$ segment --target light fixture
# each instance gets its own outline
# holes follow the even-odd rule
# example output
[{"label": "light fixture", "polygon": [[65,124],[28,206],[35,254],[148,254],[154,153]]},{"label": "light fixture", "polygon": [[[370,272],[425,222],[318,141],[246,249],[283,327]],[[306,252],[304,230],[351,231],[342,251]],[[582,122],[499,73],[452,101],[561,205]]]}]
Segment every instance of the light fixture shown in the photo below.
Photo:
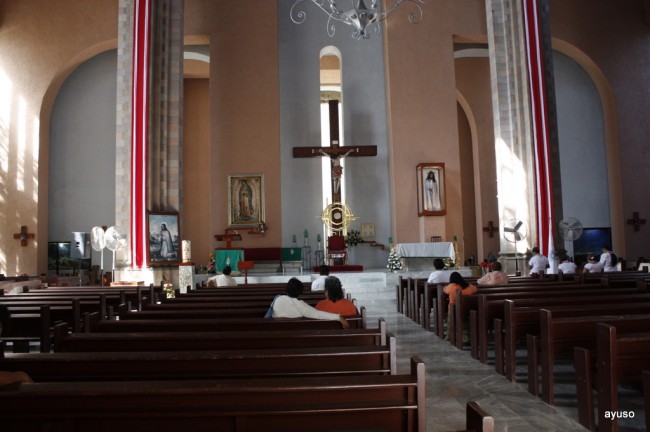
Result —
[{"label": "light fixture", "polygon": [[370,0],[370,7],[366,7],[365,0],[343,0],[350,3],[352,7],[350,10],[345,11],[338,8],[336,0],[296,0],[290,11],[290,16],[293,22],[299,24],[303,23],[306,18],[306,12],[300,8],[296,9],[299,3],[310,2],[317,6],[326,13],[329,17],[327,25],[327,32],[330,37],[334,36],[335,30],[333,19],[355,27],[352,36],[358,39],[366,39],[370,38],[370,33],[374,25],[375,32],[379,32],[379,27],[378,23],[384,20],[403,3],[409,2],[414,4],[418,11],[408,13],[410,23],[416,24],[422,21],[423,15],[423,11],[419,4],[424,4],[431,0],[393,0],[392,4],[382,11],[380,4],[381,0]]}]

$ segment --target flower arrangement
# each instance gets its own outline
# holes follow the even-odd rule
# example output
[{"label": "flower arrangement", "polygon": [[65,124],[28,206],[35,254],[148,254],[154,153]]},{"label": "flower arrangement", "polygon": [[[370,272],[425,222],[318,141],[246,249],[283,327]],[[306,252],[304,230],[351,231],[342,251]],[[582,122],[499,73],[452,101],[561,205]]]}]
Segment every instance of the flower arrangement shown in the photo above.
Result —
[{"label": "flower arrangement", "polygon": [[209,263],[207,267],[207,272],[210,273],[216,273],[215,264],[215,256],[214,252],[211,252],[209,255]]},{"label": "flower arrangement", "polygon": [[347,246],[353,247],[360,243],[364,242],[363,241],[361,237],[360,231],[356,230],[349,230],[347,234],[345,241]]},{"label": "flower arrangement", "polygon": [[400,255],[397,252],[396,248],[391,248],[391,250],[389,254],[387,267],[390,272],[395,272],[402,269],[402,264]]},{"label": "flower arrangement", "polygon": [[165,294],[166,298],[175,298],[175,293],[172,282],[165,276],[163,276],[162,289]]}]

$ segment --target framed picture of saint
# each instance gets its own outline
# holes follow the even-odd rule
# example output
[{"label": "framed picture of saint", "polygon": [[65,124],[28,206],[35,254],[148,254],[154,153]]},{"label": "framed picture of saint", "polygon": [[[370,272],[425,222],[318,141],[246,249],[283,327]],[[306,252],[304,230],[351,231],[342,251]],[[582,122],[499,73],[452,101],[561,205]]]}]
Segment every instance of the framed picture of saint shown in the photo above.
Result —
[{"label": "framed picture of saint", "polygon": [[147,223],[148,227],[148,262],[150,266],[161,265],[175,265],[179,264],[181,260],[180,251],[180,234],[179,215],[176,213],[148,213]]},{"label": "framed picture of saint", "polygon": [[265,214],[264,191],[264,176],[261,174],[244,174],[240,175],[229,175],[228,180],[228,214],[229,216],[228,225],[232,227],[245,226],[257,226],[264,221]]},{"label": "framed picture of saint", "polygon": [[422,163],[417,165],[416,169],[418,193],[418,216],[437,216],[446,215],[446,197],[445,168],[444,163]]}]

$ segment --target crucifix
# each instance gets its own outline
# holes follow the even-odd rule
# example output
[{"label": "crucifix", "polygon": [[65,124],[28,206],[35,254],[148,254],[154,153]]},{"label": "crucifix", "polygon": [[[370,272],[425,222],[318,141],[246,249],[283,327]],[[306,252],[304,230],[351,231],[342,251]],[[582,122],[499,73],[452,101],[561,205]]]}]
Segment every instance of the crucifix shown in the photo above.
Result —
[{"label": "crucifix", "polygon": [[493,237],[495,232],[498,231],[499,227],[498,226],[494,226],[493,221],[488,221],[488,225],[487,227],[483,227],[483,231],[488,233],[491,238]]},{"label": "crucifix", "polygon": [[20,232],[15,234],[14,235],[14,239],[20,239],[21,241],[21,246],[27,246],[27,240],[30,239],[34,239],[35,237],[34,233],[29,233],[27,227],[28,226],[21,226]]},{"label": "crucifix", "polygon": [[329,100],[330,147],[293,147],[293,155],[295,158],[318,157],[329,157],[331,162],[332,194],[332,203],[341,203],[341,192],[340,188],[343,171],[341,164],[342,159],[346,157],[373,156],[377,156],[377,147],[372,145],[362,146],[339,146],[338,100]]},{"label": "crucifix", "polygon": [[633,212],[632,217],[632,219],[627,219],[627,223],[634,226],[634,231],[639,231],[641,225],[646,223],[646,219],[641,219],[639,215],[639,212]]}]

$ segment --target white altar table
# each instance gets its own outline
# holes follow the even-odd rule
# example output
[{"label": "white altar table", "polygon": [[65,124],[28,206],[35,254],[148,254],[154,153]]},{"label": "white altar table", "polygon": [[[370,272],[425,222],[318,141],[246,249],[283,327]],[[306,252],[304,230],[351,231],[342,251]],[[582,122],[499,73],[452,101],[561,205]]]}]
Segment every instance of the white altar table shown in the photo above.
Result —
[{"label": "white altar table", "polygon": [[397,253],[401,256],[406,271],[412,271],[433,270],[433,258],[450,258],[455,261],[455,254],[452,242],[433,242],[431,243],[401,243],[396,245]]}]

